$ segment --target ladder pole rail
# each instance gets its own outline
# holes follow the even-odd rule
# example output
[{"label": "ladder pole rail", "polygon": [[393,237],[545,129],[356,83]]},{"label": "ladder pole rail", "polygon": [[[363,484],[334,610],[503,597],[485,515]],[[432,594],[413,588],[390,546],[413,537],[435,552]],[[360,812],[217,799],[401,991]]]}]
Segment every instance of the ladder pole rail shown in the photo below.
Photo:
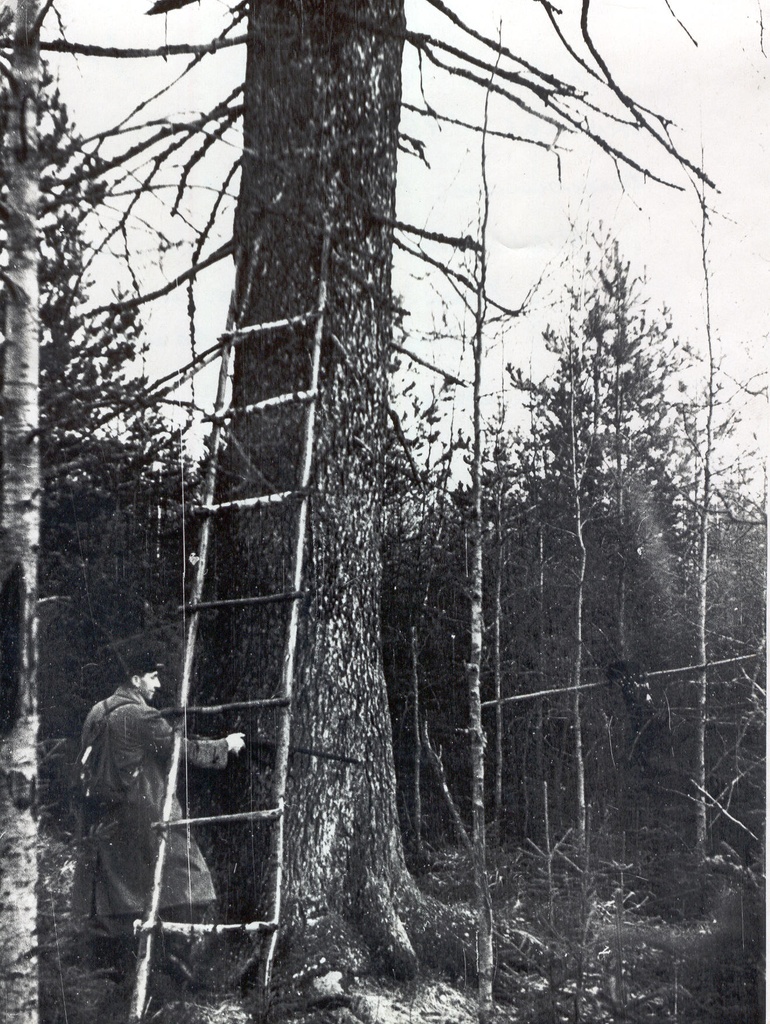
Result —
[{"label": "ladder pole rail", "polygon": [[[144,928],[141,934],[136,976],[129,1016],[131,1024],[141,1021],[147,998],[153,952],[154,932],[158,919],[169,836],[169,829],[163,829],[160,834],[149,907],[144,920]],[[182,748],[182,723],[175,725],[173,745],[168,770],[161,820],[166,823],[170,820],[178,779]],[[178,706],[184,710],[188,703],[196,637],[200,612],[193,612],[188,620],[183,668],[178,695]],[[202,525],[190,603],[199,603],[202,596],[211,530],[211,519],[207,518]],[[218,452],[223,432],[223,423],[215,422],[211,435],[211,452],[204,485],[204,497],[212,501],[216,486]],[[218,383],[216,402],[217,410],[225,408],[233,345],[230,340],[223,351]]]},{"label": "ladder pole rail", "polygon": [[[318,400],[321,354],[327,298],[327,282],[331,245],[330,224],[326,222],[321,255],[317,310],[313,343],[310,383],[308,389],[314,398],[307,404],[299,485],[299,490],[303,493],[297,515],[297,526],[293,556],[293,590],[301,591],[309,502],[308,489],[312,469],[316,415]],[[276,732],[276,750],[274,795],[273,804],[283,813],[285,805],[285,793],[289,762],[291,737],[291,722],[295,659],[300,609],[298,601],[291,605],[282,675],[280,694],[288,703],[280,717]],[[284,874],[285,814],[281,813],[274,827],[271,860],[272,918],[278,925],[282,901]],[[262,989],[267,999],[278,935],[278,927],[270,933],[261,970]]]},{"label": "ladder pole rail", "polygon": [[[195,575],[188,605],[200,604],[202,598],[211,533],[211,520],[208,516],[202,524],[195,568]],[[187,630],[184,665],[178,701],[180,706],[186,706],[189,696],[195,645],[199,620],[199,614],[195,611],[190,614]],[[212,504],[215,496],[217,477],[217,461],[225,425],[218,419],[214,424],[211,434],[210,449],[210,459],[204,483],[203,504]],[[233,346],[232,340],[223,349],[217,388],[216,403],[216,411],[221,414],[227,406],[227,388],[232,360]]]},{"label": "ladder pole rail", "polygon": [[[293,556],[293,592],[301,592],[304,569],[304,555],[309,505],[308,490],[312,468],[320,362],[327,294],[327,279],[330,243],[329,230],[327,226],[324,237],[321,266],[318,307],[313,346],[310,389],[316,398],[308,404],[306,412],[303,449],[298,490],[302,495],[298,511],[298,519]],[[291,698],[293,690],[294,665],[299,617],[299,603],[295,602],[291,608],[282,678],[281,697]],[[287,737],[286,763],[288,767],[288,741]]]}]

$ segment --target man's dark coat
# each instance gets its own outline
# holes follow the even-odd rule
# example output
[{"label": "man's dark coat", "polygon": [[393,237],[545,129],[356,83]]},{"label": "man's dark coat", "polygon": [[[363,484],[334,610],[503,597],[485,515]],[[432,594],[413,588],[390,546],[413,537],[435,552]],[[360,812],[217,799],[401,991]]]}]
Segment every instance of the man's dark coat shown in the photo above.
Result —
[{"label": "man's dark coat", "polygon": [[[93,928],[108,935],[125,930],[130,920],[142,916],[147,907],[152,885],[159,833],[150,826],[161,818],[167,766],[173,745],[173,729],[157,710],[150,707],[132,684],[121,685],[105,703],[109,712],[104,742],[110,746],[108,752],[125,792],[124,797],[84,839],[84,853],[76,865],[73,899],[73,912],[90,919]],[[160,910],[191,905],[199,909],[215,900],[215,892],[210,874],[197,843],[189,837],[186,829],[170,829]],[[183,753],[189,763],[200,767],[225,768],[228,758],[227,740],[184,740]],[[173,798],[172,820],[182,816],[178,798]],[[89,713],[82,733],[87,736],[96,708]]]}]

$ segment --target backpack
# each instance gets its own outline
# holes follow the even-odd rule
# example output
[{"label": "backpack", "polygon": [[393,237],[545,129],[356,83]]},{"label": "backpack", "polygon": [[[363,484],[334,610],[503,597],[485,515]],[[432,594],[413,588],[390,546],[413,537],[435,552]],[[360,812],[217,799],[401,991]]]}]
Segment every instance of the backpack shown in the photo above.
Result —
[{"label": "backpack", "polygon": [[83,808],[96,813],[106,811],[120,803],[125,793],[125,785],[113,762],[107,741],[108,720],[113,711],[130,703],[129,699],[113,702],[110,697],[95,705],[86,722],[76,768],[76,788],[80,804]]}]

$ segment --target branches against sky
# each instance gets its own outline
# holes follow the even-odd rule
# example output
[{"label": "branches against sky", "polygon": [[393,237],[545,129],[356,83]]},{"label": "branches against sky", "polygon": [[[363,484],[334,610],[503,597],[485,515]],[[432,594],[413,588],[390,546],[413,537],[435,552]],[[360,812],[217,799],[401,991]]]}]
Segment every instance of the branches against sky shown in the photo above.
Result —
[{"label": "branches against sky", "polygon": [[[611,4],[583,0],[579,10],[560,12],[546,1],[472,11],[438,0],[408,0],[399,196],[397,280],[416,331],[429,327],[435,290],[467,300],[467,270],[453,240],[472,230],[478,183],[469,168],[478,149],[482,99],[491,67],[497,67],[490,105],[491,240],[488,297],[503,319],[524,309],[553,252],[588,206],[601,220],[635,211],[639,246],[647,245],[650,263],[684,247],[685,202],[677,197],[690,176],[701,177],[718,207],[726,186],[707,156],[701,173],[700,138],[719,111],[684,108],[675,63],[693,59],[704,84],[702,103],[708,103],[711,78],[726,77],[690,3],[621,16]],[[87,173],[105,184],[104,205],[88,228],[93,257],[87,269],[96,282],[90,309],[116,301],[140,302],[163,297],[162,309],[149,318],[162,323],[164,353],[157,366],[187,362],[200,335],[204,347],[219,335],[227,302],[229,261],[216,260],[230,242],[242,144],[240,91],[247,36],[246,5],[205,2],[149,18],[144,3],[102,12],[79,0],[66,0],[49,10],[42,30],[43,50],[57,70],[64,99],[87,137]],[[739,66],[739,47],[716,54],[731,70]],[[66,179],[53,201],[69,201]]]}]

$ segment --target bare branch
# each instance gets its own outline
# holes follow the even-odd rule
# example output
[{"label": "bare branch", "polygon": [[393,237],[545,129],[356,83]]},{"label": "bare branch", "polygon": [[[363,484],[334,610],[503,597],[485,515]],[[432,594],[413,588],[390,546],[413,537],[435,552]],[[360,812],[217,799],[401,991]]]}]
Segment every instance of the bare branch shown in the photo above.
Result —
[{"label": "bare branch", "polygon": [[446,263],[431,256],[421,248],[412,248],[396,235],[393,240],[395,246],[416,259],[440,270],[447,282],[466,309],[470,311],[471,305],[467,294],[464,289],[472,292],[473,284],[468,276],[452,268]]},{"label": "bare branch", "polygon": [[592,689],[609,685],[610,681],[605,679],[597,682],[569,686],[565,687],[553,688],[505,697],[498,700],[495,699],[482,702],[481,707],[483,708],[490,707],[537,698],[551,696],[556,694],[571,693],[588,689]]},{"label": "bare branch", "polygon": [[[109,194],[110,198],[117,199],[136,195],[137,191],[143,191],[140,183],[133,187],[124,186],[125,177],[121,183],[121,187],[111,188]],[[215,186],[202,183],[188,184],[188,191],[210,192],[220,195],[220,188]],[[154,194],[163,191],[177,190],[177,182],[159,182],[152,185],[149,190]],[[228,192],[223,198],[237,199],[237,195],[233,192]],[[237,161],[238,166],[241,161]]]},{"label": "bare branch", "polygon": [[417,355],[410,350],[394,342],[391,342],[389,348],[404,355],[416,363],[442,376],[451,384],[464,387],[468,387],[469,383],[449,373],[445,370]]},{"label": "bare branch", "polygon": [[399,131],[398,144],[400,151],[416,156],[424,163],[426,167],[430,168],[430,164],[426,155],[426,146],[423,141],[402,131]]},{"label": "bare branch", "polygon": [[215,143],[220,140],[225,133],[232,125],[237,115],[223,119],[211,134],[204,134],[204,139],[186,163],[180,174],[176,197],[170,213],[173,217],[178,211],[180,204],[184,196],[189,178],[193,170],[205,157]]},{"label": "bare branch", "polygon": [[[205,54],[195,54],[191,59],[184,70],[174,79],[143,100],[129,112],[123,120],[122,124],[128,123],[144,109],[152,103],[168,92],[204,60]],[[245,10],[243,4],[236,4],[231,13],[231,17],[229,22],[220,34],[219,39],[226,39],[231,31],[244,19]]]},{"label": "bare branch", "polygon": [[463,847],[467,852],[472,854],[473,850],[471,842],[448,785],[440,756],[434,749],[429,738],[427,722],[423,720],[422,727],[422,745],[430,763],[433,768],[443,795],[449,809],[456,833]]},{"label": "bare branch", "polygon": [[387,217],[375,211],[370,210],[369,215],[377,223],[411,234],[416,235],[427,240],[445,244],[461,251],[479,251],[479,244],[469,235],[460,237],[447,235],[443,233],[426,230]]},{"label": "bare branch", "polygon": [[596,81],[603,81],[597,73],[577,52],[569,42],[563,33],[556,17],[556,11],[550,0],[537,0],[543,8],[557,36],[567,52],[574,61]]},{"label": "bare branch", "polygon": [[698,48],[698,44],[696,40],[689,31],[681,20],[674,11],[669,0],[664,0],[669,11],[674,19],[679,25],[694,45]]},{"label": "bare branch", "polygon": [[[184,135],[182,142],[192,137],[212,122],[224,119],[230,125],[242,114],[243,105],[231,103],[242,92],[242,86],[237,86],[229,96],[210,111],[189,122],[178,122],[162,120],[150,122],[140,128],[159,126],[159,130],[150,137],[139,142],[109,160],[98,160],[91,169],[84,173],[72,176],[60,183],[65,187],[83,180],[94,180],[119,166],[125,165],[128,161],[141,154],[148,151],[157,144],[176,135]],[[120,126],[96,137],[101,141],[117,134],[124,129]]]},{"label": "bare branch", "polygon": [[[684,187],[660,176],[640,164],[624,152],[611,144],[605,139],[590,128],[586,119],[579,119],[576,115],[552,105],[551,107],[566,123],[561,123],[551,117],[535,111],[508,90],[492,82],[489,89],[508,99],[527,113],[561,130],[570,127],[593,141],[605,154],[635,170],[646,178],[682,192]],[[484,88],[488,87],[486,80],[467,69],[447,64],[427,48],[423,51],[430,62],[448,73],[468,80]],[[665,140],[665,148],[674,155],[677,160],[684,163],[669,140]],[[633,125],[638,128],[647,125]],[[714,186],[707,178],[707,183]]]},{"label": "bare branch", "polygon": [[427,2],[468,35],[481,42],[496,53],[506,57],[519,64],[531,73],[537,76],[556,90],[567,93],[574,93],[574,88],[551,75],[541,71],[530,63],[514,54],[497,40],[485,36],[472,28],[464,22],[440,0],[427,0]]},{"label": "bare branch", "polygon": [[104,313],[125,312],[136,308],[169,294],[193,277],[234,253],[235,245],[234,241],[230,240],[205,259],[194,265],[160,288],[124,301],[118,301],[98,307],[83,314],[86,317],[94,317]]},{"label": "bare branch", "polygon": [[666,134],[663,134],[651,124],[649,120],[642,114],[641,109],[627,94],[620,89],[606,63],[593,42],[588,27],[588,19],[590,0],[582,0],[581,21],[581,31],[585,43],[605,78],[607,85],[635,118],[639,126],[649,132],[670,155],[695,175],[697,179],[715,189],[714,184],[701,167],[693,163],[675,149],[667,134],[668,123],[661,115],[653,115],[666,128]]},{"label": "bare branch", "polygon": [[762,6],[762,0],[757,0],[758,12],[759,34],[760,51],[764,57],[766,55],[764,45],[764,26]]},{"label": "bare branch", "polygon": [[[402,109],[415,113],[421,116],[428,117],[438,122],[454,125],[475,133],[481,133],[483,130],[482,126],[467,122],[441,114],[429,107],[421,108],[406,102],[402,102]],[[514,142],[521,142],[548,150],[555,148],[561,130],[570,130],[566,129],[557,129],[557,136],[552,143],[493,129],[487,129],[487,136],[495,137]]]},{"label": "bare branch", "polygon": [[398,439],[409,463],[413,478],[415,482],[424,493],[425,491],[425,484],[421,477],[413,456],[397,412],[388,400],[387,405],[388,414]]},{"label": "bare branch", "polygon": [[[482,703],[482,707],[488,707],[542,697],[550,696],[563,693],[571,693],[577,690],[590,689],[610,685],[611,680],[606,679],[597,682],[549,689],[510,696],[499,700],[487,700]],[[659,670],[641,673],[639,677],[642,680],[698,671],[708,668],[738,663],[747,660],[758,658],[762,652],[716,661],[665,670]],[[523,675],[528,673],[519,673]]]},{"label": "bare branch", "polygon": [[[432,257],[423,250],[412,248],[400,239],[394,238],[394,244],[403,251],[441,271],[452,284],[461,300],[467,305],[467,300],[456,286],[455,282],[461,284],[470,291],[474,290],[475,286],[471,279],[461,272],[453,269],[443,262]],[[486,301],[506,317],[517,317],[523,314],[524,305],[516,309],[507,308],[486,294]]]},{"label": "bare branch", "polygon": [[[233,178],[240,169],[241,163],[239,158],[232,165],[220,187],[213,203],[206,223],[199,233],[192,255],[192,264],[198,263],[204,246],[208,240],[216,222],[218,213],[225,198],[229,195],[228,188]],[[190,327],[190,343],[194,356],[195,352],[195,297],[194,293],[195,279],[191,278],[188,284],[188,320]]]},{"label": "bare branch", "polygon": [[[31,36],[37,38],[47,15],[53,5],[54,0],[45,0],[45,2],[40,9],[38,13],[31,31]],[[43,49],[44,47],[38,39],[38,48]],[[10,41],[8,45],[12,45]]]},{"label": "bare branch", "polygon": [[744,525],[750,527],[766,527],[766,518],[748,519],[738,516],[733,512],[732,503],[724,493],[719,488],[715,487],[713,492],[719,497],[723,504],[722,509],[716,511],[721,513],[734,524],[739,525]]},{"label": "bare branch", "polygon": [[642,678],[646,678],[660,677],[683,673],[688,673],[714,667],[719,667],[724,665],[740,663],[740,662],[757,658],[761,655],[761,652],[699,664],[664,670],[658,670],[644,673]]},{"label": "bare branch", "polygon": [[713,797],[706,789],[702,787],[694,780],[690,780],[693,786],[709,801],[712,806],[754,839],[758,842],[760,842],[759,838],[744,824],[727,811],[725,807]]},{"label": "bare branch", "polygon": [[[434,49],[442,50],[461,60],[469,63],[483,72],[489,73],[494,67],[485,62],[466,54],[458,48],[434,39],[424,34],[406,33],[406,41],[422,52],[434,65],[456,76],[465,78],[485,88],[489,85],[486,79],[465,68],[448,64],[434,53]],[[563,123],[533,108],[520,97],[497,83],[493,83],[489,86],[491,91],[506,98],[526,113],[551,125],[555,128],[563,128]],[[552,96],[542,89],[533,90],[541,101],[556,112],[562,114],[552,105]],[[515,84],[527,86],[517,75],[500,75],[500,77]]]},{"label": "bare branch", "polygon": [[[87,56],[120,59],[166,58],[170,56],[181,55],[203,56],[224,49],[246,44],[249,40],[249,36],[245,34],[232,38],[218,38],[202,44],[168,44],[159,48],[136,48],[108,47],[89,44],[72,43],[62,39],[41,41],[39,45],[42,51],[81,56]],[[9,49],[12,45],[12,40],[0,38],[0,49]],[[52,1],[47,5],[46,10],[51,6]]]}]

